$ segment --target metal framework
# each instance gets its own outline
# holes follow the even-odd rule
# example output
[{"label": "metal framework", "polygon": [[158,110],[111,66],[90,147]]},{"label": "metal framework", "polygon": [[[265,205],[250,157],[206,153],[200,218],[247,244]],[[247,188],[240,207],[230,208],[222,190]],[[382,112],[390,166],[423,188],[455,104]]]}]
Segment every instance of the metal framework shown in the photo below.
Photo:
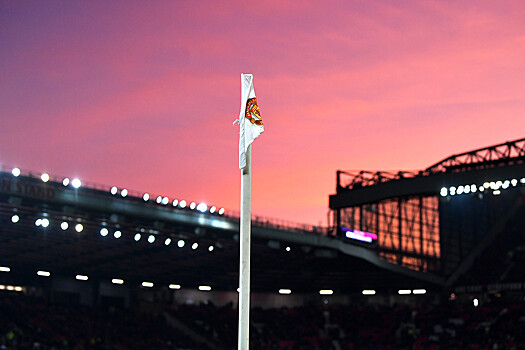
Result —
[{"label": "metal framework", "polygon": [[[435,164],[421,171],[409,171],[389,172],[381,171],[337,172],[337,186],[338,202],[331,206],[334,211],[334,234],[342,236],[342,228],[356,229],[377,234],[378,239],[374,248],[383,259],[420,271],[443,272],[441,246],[440,200],[438,192],[429,191],[427,187],[421,187],[422,181],[430,180],[439,183],[438,178],[464,176],[465,173],[490,172],[497,168],[512,166],[524,167],[525,161],[525,138],[450,156]],[[361,200],[349,200],[351,192]],[[417,187],[413,192],[406,190],[408,186]],[[445,224],[447,232],[456,232]]]},{"label": "metal framework", "polygon": [[400,171],[396,172],[378,171],[363,171],[355,172],[337,171],[337,191],[353,189],[376,185],[381,183],[409,178],[425,176],[442,173],[463,172],[478,169],[484,169],[516,164],[525,164],[525,138],[517,140],[503,143],[463,153],[450,156],[433,165],[421,171]]}]

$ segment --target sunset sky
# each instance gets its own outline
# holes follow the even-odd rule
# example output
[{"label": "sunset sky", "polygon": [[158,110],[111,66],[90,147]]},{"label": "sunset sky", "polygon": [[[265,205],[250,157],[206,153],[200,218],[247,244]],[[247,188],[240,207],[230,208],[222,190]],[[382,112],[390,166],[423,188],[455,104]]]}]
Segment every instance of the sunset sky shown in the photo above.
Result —
[{"label": "sunset sky", "polygon": [[239,211],[240,191],[240,172],[238,168],[238,126],[231,126],[240,109],[240,73],[253,73],[255,89],[266,131],[255,141],[253,151],[252,214],[326,226],[329,194],[335,192],[335,170],[420,170],[452,154],[525,137],[525,1],[297,1],[275,0],[265,1],[0,1],[0,164],[57,175],[76,176],[86,181],[216,205]]}]

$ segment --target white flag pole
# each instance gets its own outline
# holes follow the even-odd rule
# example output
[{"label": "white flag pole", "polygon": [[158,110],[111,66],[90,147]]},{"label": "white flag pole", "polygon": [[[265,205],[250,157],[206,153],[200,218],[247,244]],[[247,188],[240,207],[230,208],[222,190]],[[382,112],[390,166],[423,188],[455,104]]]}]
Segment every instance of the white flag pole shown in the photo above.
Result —
[{"label": "white flag pole", "polygon": [[250,258],[251,236],[251,144],[246,151],[246,166],[241,171],[241,204],[240,227],[240,249],[239,296],[239,311],[238,350],[249,350],[249,334],[250,288]]}]

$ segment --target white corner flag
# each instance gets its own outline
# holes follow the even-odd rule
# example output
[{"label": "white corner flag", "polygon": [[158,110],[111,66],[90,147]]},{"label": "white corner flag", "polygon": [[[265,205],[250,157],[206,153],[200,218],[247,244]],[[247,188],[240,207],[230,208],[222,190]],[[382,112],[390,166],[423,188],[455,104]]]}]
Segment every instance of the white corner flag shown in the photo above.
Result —
[{"label": "white corner flag", "polygon": [[241,107],[238,122],[240,126],[239,157],[239,168],[242,169],[246,167],[246,151],[251,144],[264,130],[264,126],[261,118],[253,85],[253,78],[252,74],[241,74]]}]

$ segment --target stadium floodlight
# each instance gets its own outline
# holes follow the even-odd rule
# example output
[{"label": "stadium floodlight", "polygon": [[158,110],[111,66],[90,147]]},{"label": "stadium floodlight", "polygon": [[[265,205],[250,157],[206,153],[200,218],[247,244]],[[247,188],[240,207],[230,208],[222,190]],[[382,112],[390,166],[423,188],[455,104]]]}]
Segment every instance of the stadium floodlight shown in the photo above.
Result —
[{"label": "stadium floodlight", "polygon": [[114,284],[117,284],[122,285],[124,282],[124,280],[115,278],[110,281]]},{"label": "stadium floodlight", "polygon": [[510,182],[509,180],[505,180],[502,185],[503,190],[504,189],[506,189],[510,186]]},{"label": "stadium floodlight", "polygon": [[211,244],[208,248],[209,252],[212,252],[214,250],[214,246],[212,245]]},{"label": "stadium floodlight", "polygon": [[169,203],[169,198],[167,197],[163,197],[161,203],[161,204],[166,205]]},{"label": "stadium floodlight", "polygon": [[114,237],[117,239],[121,237],[122,236],[122,232],[119,230],[118,230],[114,232]]},{"label": "stadium floodlight", "polygon": [[334,291],[333,293],[333,290],[320,290],[319,293],[321,295],[333,295]]},{"label": "stadium floodlight", "polygon": [[473,192],[473,193],[477,191],[477,186],[474,184],[473,184],[469,187],[471,188],[471,192]]},{"label": "stadium floodlight", "polygon": [[292,251],[291,250],[291,247],[289,246],[288,246],[284,249],[288,252]]},{"label": "stadium floodlight", "polygon": [[362,290],[362,294],[365,295],[375,295],[376,293],[376,291],[374,290]]},{"label": "stadium floodlight", "polygon": [[6,288],[6,286],[1,284],[0,285],[0,290],[5,290]]},{"label": "stadium floodlight", "polygon": [[35,226],[37,226],[37,227],[41,225],[42,219],[39,218],[35,220]]},{"label": "stadium floodlight", "polygon": [[41,226],[45,228],[47,228],[49,225],[49,220],[47,218],[43,218],[42,220],[41,218]]},{"label": "stadium floodlight", "polygon": [[443,197],[446,197],[448,193],[448,191],[446,187],[442,187],[440,191],[440,195]]},{"label": "stadium floodlight", "polygon": [[67,187],[70,183],[70,179],[66,177],[67,178],[64,178],[62,182],[63,186]]},{"label": "stadium floodlight", "polygon": [[191,210],[194,210],[196,207],[196,203],[195,202],[191,202],[189,207],[190,207]]},{"label": "stadium floodlight", "polygon": [[206,212],[208,207],[207,206],[205,203],[201,203],[197,206],[197,210],[203,213]]},{"label": "stadium floodlight", "polygon": [[24,289],[20,286],[15,286],[14,289],[15,291],[20,292]]},{"label": "stadium floodlight", "polygon": [[461,185],[459,186],[458,186],[457,190],[457,194],[459,195],[463,193],[464,189],[465,188]]},{"label": "stadium floodlight", "polygon": [[484,188],[486,189],[490,187],[490,183],[488,182],[484,182],[483,185]]},{"label": "stadium floodlight", "polygon": [[7,290],[12,291],[14,290],[14,286],[10,285],[7,285],[6,288]]},{"label": "stadium floodlight", "polygon": [[18,168],[16,167],[12,169],[12,175],[16,177],[20,176],[21,172],[22,171]]},{"label": "stadium floodlight", "polygon": [[225,209],[224,208],[220,208],[218,212],[219,215],[223,215],[225,213]]},{"label": "stadium floodlight", "polygon": [[173,207],[176,207],[178,205],[179,201],[176,199],[174,199],[172,203]]},{"label": "stadium floodlight", "polygon": [[484,192],[485,188],[484,186],[480,186],[479,189],[480,192]]},{"label": "stadium floodlight", "polygon": [[475,299],[474,297],[473,302],[474,307],[477,307],[479,305],[479,301],[476,297]]},{"label": "stadium floodlight", "polygon": [[121,195],[122,197],[126,197],[128,194],[128,190],[126,189],[122,189],[121,191]]},{"label": "stadium floodlight", "polygon": [[152,244],[153,243],[155,242],[155,237],[154,235],[150,235],[148,238],[148,242]]},{"label": "stadium floodlight", "polygon": [[181,289],[181,285],[177,284],[170,284],[169,287],[171,289]]},{"label": "stadium floodlight", "polygon": [[68,222],[63,221],[60,226],[63,231],[64,229],[64,231],[68,229],[69,225]]},{"label": "stadium floodlight", "polygon": [[0,266],[0,272],[9,272],[11,271],[10,267],[4,266]]},{"label": "stadium floodlight", "polygon": [[198,285],[198,289],[201,291],[211,291],[211,286],[204,285],[200,285],[199,287]]},{"label": "stadium floodlight", "polygon": [[83,225],[79,223],[75,225],[75,228],[76,232],[80,233],[81,232],[83,231]]},{"label": "stadium floodlight", "polygon": [[415,289],[411,292],[416,295],[421,295],[426,294],[426,289]]},{"label": "stadium floodlight", "polygon": [[521,178],[520,181],[520,183],[525,184],[525,178]]},{"label": "stadium floodlight", "polygon": [[218,209],[214,206],[213,205],[210,209],[210,213],[212,214],[216,212],[215,211]]},{"label": "stadium floodlight", "polygon": [[84,275],[76,275],[75,279],[76,278],[78,280],[86,281],[88,280],[88,276]]},{"label": "stadium floodlight", "polygon": [[501,191],[499,190],[494,190],[493,193],[493,195],[500,195],[501,193]]},{"label": "stadium floodlight", "polygon": [[106,228],[104,227],[100,229],[100,235],[104,237],[108,235],[109,234],[109,230]]},{"label": "stadium floodlight", "polygon": [[37,270],[37,275],[43,277],[50,277],[51,273],[49,271],[39,270],[38,272]]},{"label": "stadium floodlight", "polygon": [[144,281],[143,283],[142,281],[142,286],[145,287],[150,288],[154,286],[154,284],[155,283],[151,282]]},{"label": "stadium floodlight", "polygon": [[194,242],[191,247],[194,251],[195,250],[198,248],[199,244],[196,242]]},{"label": "stadium floodlight", "polygon": [[45,173],[44,172],[41,176],[41,180],[44,182],[48,182],[50,178],[49,174]]},{"label": "stadium floodlight", "polygon": [[179,203],[179,207],[181,208],[185,208],[187,204],[188,203],[184,200],[181,200]]},{"label": "stadium floodlight", "polygon": [[401,289],[402,290],[398,290],[398,294],[401,295],[408,295],[412,293],[412,291],[411,290],[407,290]]},{"label": "stadium floodlight", "polygon": [[279,294],[281,294],[286,295],[291,294],[291,290],[289,289],[279,289]]},{"label": "stadium floodlight", "polygon": [[139,241],[141,239],[141,235],[140,233],[136,233],[134,237],[135,242],[136,241]]},{"label": "stadium floodlight", "polygon": [[71,183],[74,188],[76,189],[80,188],[82,183],[80,182],[82,181],[77,178],[73,179]]},{"label": "stadium floodlight", "polygon": [[144,198],[142,199],[146,202],[149,200],[150,196],[148,193],[144,193],[142,198]]},{"label": "stadium floodlight", "polygon": [[166,246],[170,245],[172,240],[170,240],[172,239],[168,237],[168,239],[167,237],[164,243]]},{"label": "stadium floodlight", "polygon": [[464,193],[466,194],[470,193],[470,187],[469,185],[465,185],[464,189]]},{"label": "stadium floodlight", "polygon": [[516,186],[518,182],[517,179],[512,179],[511,182],[512,186]]},{"label": "stadium floodlight", "polygon": [[499,179],[496,183],[496,185],[497,189],[501,188],[503,186],[503,182],[500,180]]},{"label": "stadium floodlight", "polygon": [[177,242],[177,244],[179,248],[183,248],[185,245],[185,241],[181,239]]},{"label": "stadium floodlight", "polygon": [[116,195],[118,191],[118,188],[116,186],[112,186],[114,187],[111,187],[110,192],[112,195]]},{"label": "stadium floodlight", "polygon": [[20,217],[19,216],[15,214],[15,216],[14,214],[11,218],[12,223],[18,223],[20,219]]},{"label": "stadium floodlight", "polygon": [[162,196],[158,196],[156,199],[156,203],[159,204],[162,202]]},{"label": "stadium floodlight", "polygon": [[456,187],[452,186],[449,188],[449,192],[451,196],[454,196],[456,193]]}]

